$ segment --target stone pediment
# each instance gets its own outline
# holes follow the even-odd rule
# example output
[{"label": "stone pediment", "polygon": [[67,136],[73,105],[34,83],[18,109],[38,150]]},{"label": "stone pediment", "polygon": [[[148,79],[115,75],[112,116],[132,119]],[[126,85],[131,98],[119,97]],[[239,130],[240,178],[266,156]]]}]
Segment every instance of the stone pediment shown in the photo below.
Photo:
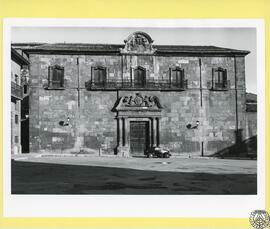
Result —
[{"label": "stone pediment", "polygon": [[132,34],[125,40],[124,39],[125,45],[125,47],[119,51],[123,54],[152,54],[157,50],[152,47],[152,45],[153,41],[149,35],[143,32],[136,32]]},{"label": "stone pediment", "polygon": [[157,96],[145,95],[139,94],[141,93],[137,93],[134,95],[130,95],[121,97],[119,101],[119,102],[115,108],[116,111],[161,111],[162,107]]}]

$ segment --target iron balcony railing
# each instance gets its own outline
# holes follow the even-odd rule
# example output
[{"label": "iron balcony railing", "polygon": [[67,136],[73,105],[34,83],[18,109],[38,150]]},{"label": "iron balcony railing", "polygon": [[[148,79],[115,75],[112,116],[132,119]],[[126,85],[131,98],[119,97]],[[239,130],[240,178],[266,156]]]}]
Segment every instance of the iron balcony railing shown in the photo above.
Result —
[{"label": "iron balcony railing", "polygon": [[138,89],[145,90],[143,89],[154,90],[183,90],[187,89],[187,80],[185,80],[178,82],[170,82],[166,80],[154,80],[143,82],[138,83],[138,82],[124,80],[120,81],[114,81],[116,80],[110,81],[98,82],[94,82],[90,80],[85,83],[85,86],[87,90],[109,90],[134,89]]},{"label": "iron balcony railing", "polygon": [[208,84],[208,89],[216,91],[225,91],[230,89],[230,81],[228,80],[224,81],[221,81],[223,82],[217,81],[209,81]]},{"label": "iron balcony railing", "polygon": [[11,93],[12,97],[16,98],[14,99],[22,100],[23,98],[23,87],[19,85],[14,82],[11,82]]}]

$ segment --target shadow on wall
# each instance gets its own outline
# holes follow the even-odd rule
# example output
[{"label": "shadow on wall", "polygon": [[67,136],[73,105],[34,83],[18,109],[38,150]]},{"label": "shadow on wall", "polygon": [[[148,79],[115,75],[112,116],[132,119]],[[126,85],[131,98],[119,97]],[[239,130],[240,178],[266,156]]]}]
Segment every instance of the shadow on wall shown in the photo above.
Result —
[{"label": "shadow on wall", "polygon": [[244,158],[257,159],[257,135],[256,135],[244,140],[238,138],[237,133],[236,135],[236,142],[235,144],[231,146],[221,150],[214,154],[210,155],[210,156],[214,157],[223,158],[236,158],[234,159],[240,158]]}]

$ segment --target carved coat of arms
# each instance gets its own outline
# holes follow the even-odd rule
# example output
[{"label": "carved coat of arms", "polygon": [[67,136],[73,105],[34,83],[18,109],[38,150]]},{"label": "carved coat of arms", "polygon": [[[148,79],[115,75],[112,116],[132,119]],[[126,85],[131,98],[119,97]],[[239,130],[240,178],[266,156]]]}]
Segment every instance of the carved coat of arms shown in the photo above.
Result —
[{"label": "carved coat of arms", "polygon": [[161,106],[157,97],[155,96],[146,96],[148,95],[143,96],[139,93],[135,93],[137,94],[134,96],[132,95],[123,97],[122,101],[123,105],[123,106],[128,107],[152,107],[156,106],[160,108],[161,108]]},{"label": "carved coat of arms", "polygon": [[136,32],[131,35],[125,40],[125,48],[120,51],[123,53],[137,53],[152,54],[156,51],[152,46],[153,41],[149,35],[143,32]]}]

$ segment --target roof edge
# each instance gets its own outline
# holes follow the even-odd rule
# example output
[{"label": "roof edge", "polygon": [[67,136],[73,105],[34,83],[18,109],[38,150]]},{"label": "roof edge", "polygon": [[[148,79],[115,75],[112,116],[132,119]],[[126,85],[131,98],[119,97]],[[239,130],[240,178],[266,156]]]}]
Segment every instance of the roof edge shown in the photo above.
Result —
[{"label": "roof edge", "polygon": [[[124,48],[124,44],[98,44],[76,43],[13,43],[12,46],[19,48],[28,53],[43,53],[50,52],[55,53],[60,52],[75,53],[73,52],[80,53],[116,53],[114,54],[120,53],[120,48]],[[161,54],[205,54],[209,55],[213,54],[232,55],[246,56],[251,52],[247,50],[240,50],[220,47],[214,46],[207,46],[177,45],[153,45],[153,47],[157,49],[156,53]],[[86,48],[93,47],[97,47],[100,46],[100,48],[91,50]],[[68,46],[70,45],[72,47],[66,48],[62,46]],[[57,45],[58,45],[63,47],[57,47]],[[191,48],[195,48],[192,51]],[[197,48],[199,50],[195,50]]]},{"label": "roof edge", "polygon": [[11,48],[11,58],[19,64],[22,65],[29,65],[30,62],[20,54],[13,48]]}]

